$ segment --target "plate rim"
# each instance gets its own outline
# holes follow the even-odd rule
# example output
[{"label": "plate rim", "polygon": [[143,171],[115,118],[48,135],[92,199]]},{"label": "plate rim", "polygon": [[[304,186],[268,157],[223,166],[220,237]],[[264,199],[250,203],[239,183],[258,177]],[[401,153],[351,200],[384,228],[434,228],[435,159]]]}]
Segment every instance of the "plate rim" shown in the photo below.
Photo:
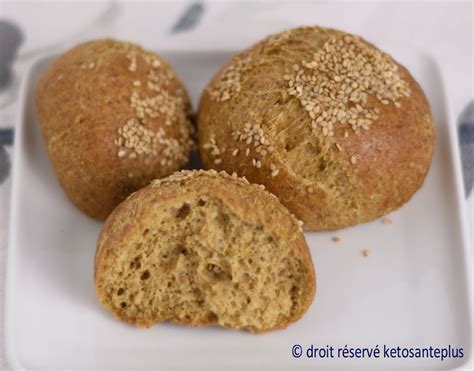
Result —
[{"label": "plate rim", "polygon": [[[23,152],[22,139],[25,131],[27,106],[32,87],[33,75],[40,64],[46,60],[51,59],[58,55],[57,51],[48,51],[40,54],[30,61],[25,67],[25,72],[21,81],[18,96],[18,109],[15,115],[14,141],[11,190],[10,203],[10,210],[5,270],[4,323],[4,332],[3,336],[5,357],[8,365],[15,370],[28,371],[19,361],[14,347],[10,339],[13,326],[10,321],[12,296],[13,289],[12,285],[16,258],[13,253],[19,226],[15,223],[18,219],[18,201],[21,196],[18,189],[21,179],[20,162],[24,160]],[[456,369],[460,370],[471,364],[473,355],[472,310],[473,306],[472,283],[472,253],[469,247],[470,240],[468,232],[467,210],[464,205],[464,188],[462,180],[461,160],[459,149],[459,139],[457,133],[457,126],[447,95],[445,79],[442,68],[434,55],[426,50],[412,50],[418,55],[429,58],[439,77],[442,91],[438,92],[443,101],[443,110],[446,117],[446,123],[448,135],[450,157],[449,161],[454,173],[456,212],[459,222],[455,224],[460,228],[462,245],[462,268],[466,280],[468,319],[470,331],[470,349],[466,349],[464,360]],[[167,48],[159,51],[163,54],[182,54],[191,53],[196,54],[227,53],[236,53],[235,49],[222,48],[218,49],[179,49]],[[392,48],[397,46],[391,44]]]}]

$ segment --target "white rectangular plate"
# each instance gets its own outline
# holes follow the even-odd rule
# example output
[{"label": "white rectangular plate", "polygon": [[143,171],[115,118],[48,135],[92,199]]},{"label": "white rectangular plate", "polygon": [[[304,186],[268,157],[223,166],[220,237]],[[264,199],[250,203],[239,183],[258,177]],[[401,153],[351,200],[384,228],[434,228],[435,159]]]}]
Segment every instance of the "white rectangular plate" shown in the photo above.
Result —
[{"label": "white rectangular plate", "polygon": [[[441,77],[435,61],[429,56],[402,49],[391,49],[394,55],[410,69],[427,94],[432,107],[437,129],[437,146],[432,166],[425,184],[407,205],[388,216],[394,223],[387,226],[379,220],[334,233],[307,233],[306,237],[314,260],[318,282],[316,299],[304,318],[287,329],[262,335],[211,328],[199,329],[162,324],[143,330],[115,321],[97,302],[93,282],[93,262],[96,240],[101,224],[90,219],[77,210],[62,191],[46,155],[35,114],[34,95],[35,83],[51,58],[43,58],[33,65],[23,84],[21,112],[16,130],[11,226],[8,265],[5,336],[8,360],[17,369],[117,370],[184,369],[188,370],[261,369],[296,369],[368,367],[402,367],[451,368],[463,365],[470,356],[469,271],[456,136],[448,115]],[[321,346],[395,346],[410,347],[443,346],[464,347],[464,359],[412,359],[390,360],[385,359],[357,360],[292,358],[291,347],[295,344]],[[203,88],[211,76],[230,56],[230,52],[170,52],[163,53],[186,83],[195,104]],[[342,240],[337,244],[330,239],[338,235]],[[370,251],[368,258],[361,255],[364,248]]]}]

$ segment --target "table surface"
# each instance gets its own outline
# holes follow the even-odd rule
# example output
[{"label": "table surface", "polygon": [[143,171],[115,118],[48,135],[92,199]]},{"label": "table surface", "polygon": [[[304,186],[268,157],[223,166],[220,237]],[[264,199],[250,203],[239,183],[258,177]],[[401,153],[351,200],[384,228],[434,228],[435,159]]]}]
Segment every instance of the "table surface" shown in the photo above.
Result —
[{"label": "table surface", "polygon": [[[3,324],[4,270],[7,247],[11,177],[9,173],[13,159],[12,146],[8,144],[11,133],[10,129],[15,127],[18,87],[23,73],[31,61],[45,52],[60,52],[83,40],[106,37],[111,37],[137,42],[149,49],[158,50],[242,49],[270,33],[297,26],[315,24],[342,29],[362,36],[382,48],[386,45],[404,45],[432,54],[439,63],[445,81],[452,117],[457,118],[468,102],[473,100],[473,2],[399,2],[395,3],[379,2],[334,3],[292,2],[245,2],[203,2],[150,2],[146,3],[106,1],[98,2],[47,3],[3,1],[0,5],[0,21],[14,22],[22,31],[23,39],[12,65],[12,81],[8,88],[0,92],[0,130],[3,140],[0,144],[0,232],[0,335]],[[470,237],[473,242],[473,220],[474,200],[472,194],[466,201]],[[8,370],[1,343],[0,337],[0,370]]]}]

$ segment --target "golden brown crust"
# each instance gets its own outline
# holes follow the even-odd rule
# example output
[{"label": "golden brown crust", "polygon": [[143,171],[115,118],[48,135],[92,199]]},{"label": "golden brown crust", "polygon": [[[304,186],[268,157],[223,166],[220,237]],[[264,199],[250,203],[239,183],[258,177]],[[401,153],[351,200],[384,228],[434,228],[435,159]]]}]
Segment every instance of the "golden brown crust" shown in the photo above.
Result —
[{"label": "golden brown crust", "polygon": [[[191,107],[183,85],[168,64],[159,57],[132,44],[111,40],[99,40],[78,45],[55,60],[41,78],[37,87],[37,111],[49,157],[64,189],[76,206],[93,218],[104,219],[127,195],[145,185],[153,179],[169,175],[187,163],[192,144],[191,137],[193,129],[190,123]],[[163,129],[162,139],[179,142],[180,156],[165,156],[166,144],[158,145],[156,155],[141,155],[129,159],[130,150],[116,144],[120,137],[118,132],[131,119],[140,119],[141,123],[134,126],[141,126],[155,132]],[[134,91],[141,96],[153,96],[158,93],[149,88],[150,76],[173,103],[178,100],[171,125],[166,124],[167,114],[139,117],[137,108],[131,104],[131,97]],[[124,157],[117,156],[123,148]]]},{"label": "golden brown crust", "polygon": [[[264,184],[268,190],[276,194],[284,205],[305,223],[304,228],[313,231],[337,229],[373,220],[402,206],[421,187],[429,169],[434,148],[435,135],[429,104],[421,88],[405,68],[396,62],[401,79],[411,92],[409,97],[401,96],[395,104],[384,104],[373,95],[369,95],[366,106],[379,111],[378,117],[371,123],[369,130],[361,130],[356,134],[342,125],[335,126],[333,136],[327,137],[311,128],[312,120],[296,97],[288,93],[288,74],[293,73],[293,66],[311,58],[331,37],[342,38],[347,34],[334,30],[315,27],[303,27],[272,36],[237,55],[218,72],[202,95],[198,117],[200,152],[205,167],[237,173],[255,183]],[[233,140],[232,133],[244,131],[246,123],[258,124],[268,143],[263,148],[273,147],[273,152],[262,155],[253,149],[253,143]],[[238,89],[227,89],[216,99],[213,95],[223,78],[231,66],[243,60],[251,60],[238,70],[240,78]],[[366,45],[376,50],[373,46],[360,39]],[[227,90],[231,90],[229,96],[224,96]],[[249,154],[245,153],[247,147],[251,147]]]},{"label": "golden brown crust", "polygon": [[[155,181],[148,186],[132,194],[111,213],[105,223],[99,236],[94,264],[94,276],[97,295],[101,304],[119,320],[133,324],[139,327],[149,327],[157,322],[164,321],[193,326],[202,326],[217,325],[216,318],[198,319],[193,318],[187,319],[173,317],[147,320],[126,317],[120,310],[112,306],[108,305],[107,294],[104,290],[102,280],[108,267],[109,257],[117,253],[116,249],[120,242],[140,233],[142,222],[156,211],[156,205],[163,207],[170,201],[187,200],[193,195],[201,196],[210,195],[219,199],[226,205],[240,218],[251,223],[257,223],[263,226],[263,230],[269,229],[279,238],[288,242],[293,254],[300,261],[308,275],[307,281],[300,283],[307,290],[302,297],[301,310],[271,330],[285,327],[302,317],[314,299],[316,287],[315,274],[309,250],[297,219],[282,206],[276,197],[265,190],[260,186],[248,183],[245,179],[234,177],[222,172],[198,170],[176,173],[170,177]],[[252,327],[245,328],[252,332],[265,332]]]}]

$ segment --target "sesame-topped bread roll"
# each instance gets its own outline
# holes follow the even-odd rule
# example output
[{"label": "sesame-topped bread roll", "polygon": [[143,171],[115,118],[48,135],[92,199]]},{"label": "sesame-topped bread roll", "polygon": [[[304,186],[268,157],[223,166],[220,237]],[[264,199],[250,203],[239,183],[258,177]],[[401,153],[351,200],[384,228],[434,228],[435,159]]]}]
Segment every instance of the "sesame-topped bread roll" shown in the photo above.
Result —
[{"label": "sesame-topped bread roll", "polygon": [[110,214],[99,237],[95,260],[95,283],[98,299],[119,320],[142,327],[148,327],[158,322],[167,321],[194,326],[217,325],[234,329],[246,329],[253,332],[263,332],[285,327],[301,318],[313,301],[315,290],[315,276],[309,251],[299,222],[277,199],[260,185],[250,184],[244,179],[221,172],[200,170],[178,172],[167,178],[154,181],[148,186],[131,195]]},{"label": "sesame-topped bread roll", "polygon": [[359,37],[335,30],[316,27],[301,27],[270,36],[248,49],[234,56],[216,75],[202,94],[198,117],[198,122],[201,156],[206,167],[235,172],[253,182],[263,184],[304,223],[305,229],[317,231],[337,229],[372,220],[400,207],[421,187],[430,166],[435,142],[434,129],[429,104],[422,90],[407,70],[388,55]]},{"label": "sesame-topped bread roll", "polygon": [[153,179],[169,175],[187,163],[193,144],[193,127],[190,120],[191,106],[185,88],[170,66],[160,57],[133,44],[112,40],[99,40],[78,45],[55,60],[43,75],[37,86],[37,110],[48,154],[62,186],[76,206],[93,218],[103,219],[128,195],[147,184]]}]

